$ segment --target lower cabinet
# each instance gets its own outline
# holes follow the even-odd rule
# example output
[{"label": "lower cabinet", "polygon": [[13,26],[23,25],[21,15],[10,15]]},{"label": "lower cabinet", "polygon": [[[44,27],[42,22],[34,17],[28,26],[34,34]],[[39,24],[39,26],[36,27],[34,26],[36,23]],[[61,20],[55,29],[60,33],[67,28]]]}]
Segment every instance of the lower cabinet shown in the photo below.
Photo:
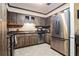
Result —
[{"label": "lower cabinet", "polygon": [[37,35],[33,34],[35,35],[31,35],[30,38],[30,45],[37,44],[38,44],[38,42]]},{"label": "lower cabinet", "polygon": [[16,42],[17,40],[16,44],[16,48],[18,48],[23,47],[24,43],[24,34],[20,34],[16,35]]},{"label": "lower cabinet", "polygon": [[50,34],[46,34],[45,41],[46,43],[50,44]]},{"label": "lower cabinet", "polygon": [[38,44],[37,35],[38,34],[17,34],[16,37],[17,43],[16,44],[16,48],[19,48],[28,46],[36,44]]},{"label": "lower cabinet", "polygon": [[26,33],[24,36],[23,46],[29,46],[30,45],[29,41],[30,43],[29,39],[30,39],[29,33],[28,36]]}]

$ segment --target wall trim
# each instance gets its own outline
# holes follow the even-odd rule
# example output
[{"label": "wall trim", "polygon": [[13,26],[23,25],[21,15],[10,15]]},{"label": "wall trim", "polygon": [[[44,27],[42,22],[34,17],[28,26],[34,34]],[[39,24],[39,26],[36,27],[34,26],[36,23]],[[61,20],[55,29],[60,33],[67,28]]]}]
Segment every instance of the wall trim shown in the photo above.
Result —
[{"label": "wall trim", "polygon": [[27,11],[33,12],[41,14],[46,15],[57,9],[66,4],[67,3],[64,3],[61,5],[52,10],[47,13],[37,12],[39,11],[34,11],[27,9],[22,8],[14,6],[12,6],[8,3],[9,8],[10,7],[19,9]]},{"label": "wall trim", "polygon": [[48,14],[44,14],[37,12],[33,12],[32,10],[32,12],[28,10],[19,9],[15,7],[8,6],[9,4],[8,2],[7,6],[7,10],[11,12],[14,12],[24,14],[36,16],[45,18],[49,17],[54,14],[61,12],[61,11],[66,9],[69,8],[69,4],[65,3],[62,4],[64,5],[62,5],[57,8],[53,10],[49,13]]}]

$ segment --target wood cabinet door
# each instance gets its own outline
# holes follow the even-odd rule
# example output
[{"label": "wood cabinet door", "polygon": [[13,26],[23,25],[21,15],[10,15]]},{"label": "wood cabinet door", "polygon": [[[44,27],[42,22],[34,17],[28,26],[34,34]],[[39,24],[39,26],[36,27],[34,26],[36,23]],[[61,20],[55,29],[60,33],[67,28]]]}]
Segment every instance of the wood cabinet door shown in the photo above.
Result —
[{"label": "wood cabinet door", "polygon": [[45,37],[45,42],[49,44],[50,44],[50,34],[47,34]]},{"label": "wood cabinet door", "polygon": [[37,35],[35,34],[31,34],[30,37],[30,45],[38,44],[37,37]]},{"label": "wood cabinet door", "polygon": [[16,13],[11,13],[11,22],[14,24],[16,24],[17,20],[16,19]]},{"label": "wood cabinet door", "polygon": [[17,48],[25,46],[23,45],[24,43],[24,35],[22,34],[23,35],[20,34],[15,36],[17,37],[16,49]]},{"label": "wood cabinet door", "polygon": [[29,40],[29,35],[27,34],[25,34],[24,39],[24,46],[29,46],[30,45]]},{"label": "wood cabinet door", "polygon": [[8,23],[8,27],[13,27],[13,28],[17,27],[21,27],[25,24],[24,23],[25,16],[22,14],[12,12],[8,12],[8,17],[7,15]]},{"label": "wood cabinet door", "polygon": [[38,19],[39,21],[38,17],[35,17],[35,25],[38,26],[39,26],[39,22]]},{"label": "wood cabinet door", "polygon": [[29,44],[32,45],[33,45],[33,40],[35,39],[32,38],[32,34],[30,34],[29,39]]},{"label": "wood cabinet door", "polygon": [[24,25],[24,22],[25,16],[21,14],[17,14],[17,25]]},{"label": "wood cabinet door", "polygon": [[7,16],[8,26],[11,22],[11,14],[12,13],[8,12]]},{"label": "wood cabinet door", "polygon": [[35,37],[34,42],[36,44],[38,44],[38,35],[36,33],[35,35],[34,39]]},{"label": "wood cabinet door", "polygon": [[45,20],[46,19],[42,18],[38,21],[40,22],[40,26],[45,26]]},{"label": "wood cabinet door", "polygon": [[35,22],[36,26],[45,26],[45,19],[40,17],[35,17]]},{"label": "wood cabinet door", "polygon": [[16,13],[10,12],[8,16],[9,17],[8,21],[9,19],[9,24],[12,25],[16,25]]},{"label": "wood cabinet door", "polygon": [[35,37],[36,36],[32,35],[30,37],[30,43],[31,45],[35,44]]},{"label": "wood cabinet door", "polygon": [[50,17],[44,19],[47,20],[45,22],[45,26],[50,26]]},{"label": "wood cabinet door", "polygon": [[50,42],[50,38],[49,37],[45,37],[45,42],[49,44]]},{"label": "wood cabinet door", "polygon": [[8,18],[7,16],[8,20],[8,25],[12,25],[16,24],[16,14],[12,12],[8,12]]}]

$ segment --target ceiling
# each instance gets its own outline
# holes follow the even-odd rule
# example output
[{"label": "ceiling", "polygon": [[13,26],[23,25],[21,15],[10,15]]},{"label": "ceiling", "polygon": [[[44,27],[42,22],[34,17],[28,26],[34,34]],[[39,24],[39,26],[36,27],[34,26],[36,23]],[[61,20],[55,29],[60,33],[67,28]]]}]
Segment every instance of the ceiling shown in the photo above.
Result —
[{"label": "ceiling", "polygon": [[8,4],[10,8],[11,7],[12,7],[25,10],[38,13],[45,14],[47,14],[61,6],[65,4],[63,3],[10,3]]}]

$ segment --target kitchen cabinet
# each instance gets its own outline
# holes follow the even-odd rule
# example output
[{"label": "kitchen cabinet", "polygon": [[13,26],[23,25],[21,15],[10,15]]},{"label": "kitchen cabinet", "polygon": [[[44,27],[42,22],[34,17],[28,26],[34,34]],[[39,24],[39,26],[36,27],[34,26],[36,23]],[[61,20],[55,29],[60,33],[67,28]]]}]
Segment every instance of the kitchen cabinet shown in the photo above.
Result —
[{"label": "kitchen cabinet", "polygon": [[50,19],[51,21],[50,17],[46,18],[45,19],[45,26],[50,26]]},{"label": "kitchen cabinet", "polygon": [[16,47],[17,48],[26,47],[32,45],[38,44],[37,38],[37,34],[17,34],[16,37],[17,42]]},{"label": "kitchen cabinet", "polygon": [[45,26],[45,19],[40,17],[35,17],[35,22],[36,26]]},{"label": "kitchen cabinet", "polygon": [[17,13],[12,12],[8,12],[7,21],[8,19],[8,27],[14,27],[12,28],[17,27],[22,27],[24,23],[24,19],[25,19],[24,15]]},{"label": "kitchen cabinet", "polygon": [[17,35],[16,36],[16,41],[17,39],[16,44],[16,48],[19,48],[25,46],[23,45],[24,43],[24,34],[19,34]]},{"label": "kitchen cabinet", "polygon": [[45,42],[49,44],[50,44],[50,34],[46,34],[45,38]]},{"label": "kitchen cabinet", "polygon": [[25,34],[24,37],[24,45],[22,46],[29,46],[30,44],[30,34]]},{"label": "kitchen cabinet", "polygon": [[8,17],[7,15],[8,21],[8,25],[16,25],[16,13],[10,12],[8,12]]},{"label": "kitchen cabinet", "polygon": [[17,14],[16,16],[17,18],[16,19],[17,25],[24,25],[25,16],[22,14]]},{"label": "kitchen cabinet", "polygon": [[50,26],[50,17],[47,18],[35,17],[35,22],[36,26]]},{"label": "kitchen cabinet", "polygon": [[38,44],[37,35],[38,34],[34,34],[30,36],[30,45]]},{"label": "kitchen cabinet", "polygon": [[45,26],[45,20],[46,19],[42,18],[39,20],[40,26]]}]

